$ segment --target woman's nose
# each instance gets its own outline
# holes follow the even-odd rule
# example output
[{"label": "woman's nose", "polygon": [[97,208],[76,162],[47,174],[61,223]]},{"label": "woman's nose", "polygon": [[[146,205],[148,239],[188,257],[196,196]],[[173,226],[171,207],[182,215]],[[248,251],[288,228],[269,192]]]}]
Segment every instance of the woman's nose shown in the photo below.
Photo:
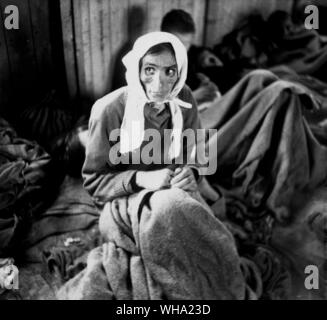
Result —
[{"label": "woman's nose", "polygon": [[165,76],[163,72],[158,72],[155,77],[154,82],[155,87],[159,89],[163,88],[165,85]]}]

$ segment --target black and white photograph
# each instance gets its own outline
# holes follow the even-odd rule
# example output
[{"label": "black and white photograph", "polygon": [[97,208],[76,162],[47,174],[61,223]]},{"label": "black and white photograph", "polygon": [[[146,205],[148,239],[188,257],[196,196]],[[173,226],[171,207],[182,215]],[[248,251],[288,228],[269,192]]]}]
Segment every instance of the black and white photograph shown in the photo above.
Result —
[{"label": "black and white photograph", "polygon": [[327,293],[327,0],[0,0],[0,300],[111,300],[109,319],[129,319],[183,316],[187,318],[216,319],[218,314],[213,301],[230,300],[326,300]]}]

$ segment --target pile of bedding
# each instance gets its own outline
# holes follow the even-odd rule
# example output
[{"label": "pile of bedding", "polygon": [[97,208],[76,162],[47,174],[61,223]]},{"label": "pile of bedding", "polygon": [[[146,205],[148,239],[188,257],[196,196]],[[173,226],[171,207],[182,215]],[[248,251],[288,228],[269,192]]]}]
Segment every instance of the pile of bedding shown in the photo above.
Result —
[{"label": "pile of bedding", "polygon": [[56,294],[59,288],[67,281],[73,277],[85,268],[88,254],[93,248],[99,246],[102,240],[98,227],[99,213],[92,200],[83,187],[81,179],[66,176],[59,190],[58,195],[53,204],[40,215],[34,218],[30,229],[23,239],[20,269],[21,286],[19,292],[23,299],[56,299]]},{"label": "pile of bedding", "polygon": [[86,253],[100,242],[98,227],[98,211],[91,198],[84,189],[80,178],[75,178],[68,176],[60,165],[37,142],[21,138],[11,124],[0,117],[0,261],[7,261],[9,257],[19,269],[19,291],[1,290],[0,299],[14,299],[18,298],[29,299],[51,299],[55,298],[56,287],[60,285],[85,267]]},{"label": "pile of bedding", "polygon": [[[327,180],[327,152],[326,135],[317,129],[326,117],[326,112],[319,100],[305,86],[282,80],[269,71],[262,70],[249,73],[231,90],[223,96],[215,108],[209,111],[207,118],[215,119],[215,123],[211,122],[212,128],[216,128],[218,132],[211,142],[218,146],[217,155],[218,166],[216,174],[210,177],[210,182],[223,192],[226,203],[226,213],[219,218],[231,229],[238,242],[239,254],[255,264],[260,276],[254,279],[261,284],[255,288],[262,288],[260,298],[281,299],[295,297],[298,293],[294,287],[297,283],[303,284],[305,279],[304,262],[320,267],[321,281],[324,281],[325,244],[326,214],[324,207],[327,203],[322,195]],[[319,207],[311,199],[319,197]],[[326,295],[322,288],[319,292],[321,298]],[[312,244],[312,251],[299,249],[309,248]],[[293,270],[299,271],[299,267],[303,269],[295,274]]]},{"label": "pile of bedding", "polygon": [[25,230],[30,224],[32,217],[40,213],[52,198],[52,193],[54,189],[56,179],[52,172],[53,167],[50,156],[36,143],[19,137],[16,132],[10,124],[2,118],[0,118],[0,217],[0,256],[11,250],[17,245],[19,245],[19,234]]}]

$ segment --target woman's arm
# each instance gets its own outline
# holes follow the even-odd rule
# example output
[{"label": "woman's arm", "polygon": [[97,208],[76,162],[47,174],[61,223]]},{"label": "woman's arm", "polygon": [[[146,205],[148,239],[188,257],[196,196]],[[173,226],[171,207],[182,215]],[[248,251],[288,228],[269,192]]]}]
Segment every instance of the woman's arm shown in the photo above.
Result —
[{"label": "woman's arm", "polygon": [[120,128],[121,120],[121,115],[113,110],[110,112],[100,104],[93,107],[89,123],[88,142],[86,148],[86,158],[82,170],[82,174],[84,181],[84,186],[96,202],[103,203],[107,202],[119,197],[129,195],[135,192],[135,170],[119,171],[109,160],[109,151],[112,145],[109,141],[109,133],[115,129]]}]

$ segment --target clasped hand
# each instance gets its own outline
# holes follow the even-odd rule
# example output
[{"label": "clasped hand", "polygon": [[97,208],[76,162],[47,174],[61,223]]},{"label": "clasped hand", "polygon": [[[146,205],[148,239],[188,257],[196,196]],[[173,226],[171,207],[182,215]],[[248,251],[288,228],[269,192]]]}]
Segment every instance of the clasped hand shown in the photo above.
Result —
[{"label": "clasped hand", "polygon": [[136,177],[136,184],[141,187],[146,189],[153,190],[159,190],[165,188],[179,188],[186,191],[196,191],[198,186],[191,168],[187,166],[182,167],[184,168],[176,168],[175,171],[167,168],[153,171],[141,171],[137,172]]}]

